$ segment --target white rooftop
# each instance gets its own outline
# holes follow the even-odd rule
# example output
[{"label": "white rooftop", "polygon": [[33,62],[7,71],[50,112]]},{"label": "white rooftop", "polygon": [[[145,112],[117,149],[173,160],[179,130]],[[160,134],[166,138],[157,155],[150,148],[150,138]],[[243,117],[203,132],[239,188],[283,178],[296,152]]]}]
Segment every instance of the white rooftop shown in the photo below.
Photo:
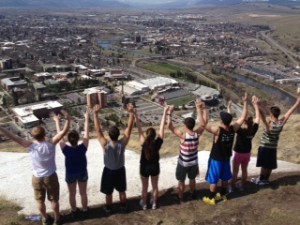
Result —
[{"label": "white rooftop", "polygon": [[62,107],[62,103],[61,105],[58,101],[49,101],[41,103],[38,104],[20,107],[16,107],[12,109],[19,117],[23,117],[32,115],[34,110],[45,108],[50,109],[48,110],[55,108]]},{"label": "white rooftop", "polygon": [[177,84],[178,82],[176,80],[164,77],[156,77],[154,78],[153,78],[141,80],[141,82],[147,86],[151,89],[153,90],[154,89],[159,87],[163,87],[169,85]]}]

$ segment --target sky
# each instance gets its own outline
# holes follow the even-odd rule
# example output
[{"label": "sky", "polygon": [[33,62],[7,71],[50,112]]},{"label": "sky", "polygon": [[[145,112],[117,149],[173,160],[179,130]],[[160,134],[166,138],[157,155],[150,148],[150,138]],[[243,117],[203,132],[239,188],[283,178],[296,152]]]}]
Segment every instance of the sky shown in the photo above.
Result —
[{"label": "sky", "polygon": [[163,3],[173,2],[176,0],[149,0],[151,1],[147,0],[120,0],[118,1],[126,3],[130,2],[145,3],[153,3],[151,4],[156,3],[154,4]]}]

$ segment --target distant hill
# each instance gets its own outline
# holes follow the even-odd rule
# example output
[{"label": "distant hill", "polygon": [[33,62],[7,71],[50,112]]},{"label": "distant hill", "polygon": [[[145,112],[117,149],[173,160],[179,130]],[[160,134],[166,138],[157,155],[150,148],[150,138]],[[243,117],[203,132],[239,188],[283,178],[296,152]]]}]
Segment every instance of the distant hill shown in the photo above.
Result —
[{"label": "distant hill", "polygon": [[4,7],[31,8],[89,8],[93,7],[110,8],[119,8],[130,7],[130,6],[124,3],[118,1],[110,0],[0,0],[0,7]]},{"label": "distant hill", "polygon": [[[265,3],[292,7],[293,6],[300,6],[300,0],[188,0],[184,1],[180,0],[173,0],[175,1],[168,2],[168,3],[152,5],[153,6],[163,8],[185,8],[195,6],[227,6],[239,4],[244,3]],[[138,3],[135,4],[131,3],[131,5],[138,6],[140,7],[143,6],[142,4]],[[146,3],[148,4],[144,4],[145,7],[150,6],[151,6],[151,3]]]}]

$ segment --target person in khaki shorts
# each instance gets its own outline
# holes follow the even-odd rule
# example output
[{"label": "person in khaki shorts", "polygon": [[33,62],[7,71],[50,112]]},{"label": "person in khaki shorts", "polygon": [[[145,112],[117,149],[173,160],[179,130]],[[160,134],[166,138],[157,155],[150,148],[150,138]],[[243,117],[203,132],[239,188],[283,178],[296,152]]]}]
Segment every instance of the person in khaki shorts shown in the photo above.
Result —
[{"label": "person in khaki shorts", "polygon": [[54,213],[54,221],[53,225],[61,224],[61,220],[59,212],[59,185],[58,178],[56,173],[55,154],[55,146],[64,136],[68,132],[70,125],[70,117],[66,112],[62,112],[66,120],[63,130],[50,139],[52,140],[46,140],[46,132],[44,128],[40,126],[34,127],[31,133],[34,140],[30,141],[22,138],[14,134],[8,130],[0,126],[0,131],[9,138],[22,146],[27,148],[30,154],[33,168],[32,185],[33,186],[35,199],[37,203],[38,209],[42,217],[42,224],[45,225],[49,224],[51,219],[49,217],[46,212],[46,206],[45,204],[46,192],[48,200],[51,202],[52,209]]}]

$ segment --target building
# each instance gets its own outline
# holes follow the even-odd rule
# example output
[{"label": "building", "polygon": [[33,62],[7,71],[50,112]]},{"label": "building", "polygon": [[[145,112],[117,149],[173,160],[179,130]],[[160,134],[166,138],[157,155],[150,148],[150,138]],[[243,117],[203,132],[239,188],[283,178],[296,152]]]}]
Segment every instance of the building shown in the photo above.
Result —
[{"label": "building", "polygon": [[111,69],[111,70],[105,73],[104,78],[111,80],[122,80],[127,79],[127,78],[126,74],[125,76],[123,70],[121,69]]},{"label": "building", "polygon": [[0,69],[6,70],[7,69],[12,69],[12,59],[0,59]]},{"label": "building", "polygon": [[51,74],[47,72],[43,72],[39,73],[35,73],[33,76],[33,79],[38,82],[41,82],[46,80],[53,79],[53,78],[52,74]]},{"label": "building", "polygon": [[15,116],[15,121],[21,126],[25,128],[30,128],[39,125],[40,121],[40,119],[49,117],[50,112],[59,113],[62,109],[63,105],[56,101],[48,101],[36,104],[32,104],[18,107],[12,108],[12,110]]},{"label": "building", "polygon": [[148,87],[151,90],[157,90],[164,89],[169,87],[178,86],[178,82],[176,80],[164,77],[156,77],[154,78],[153,78],[141,80],[141,83]]},{"label": "building", "polygon": [[18,77],[12,77],[10,78],[5,78],[1,80],[1,85],[8,91],[10,91],[14,89],[15,88],[20,88],[18,89],[26,88],[28,85],[26,81],[21,79]]}]

